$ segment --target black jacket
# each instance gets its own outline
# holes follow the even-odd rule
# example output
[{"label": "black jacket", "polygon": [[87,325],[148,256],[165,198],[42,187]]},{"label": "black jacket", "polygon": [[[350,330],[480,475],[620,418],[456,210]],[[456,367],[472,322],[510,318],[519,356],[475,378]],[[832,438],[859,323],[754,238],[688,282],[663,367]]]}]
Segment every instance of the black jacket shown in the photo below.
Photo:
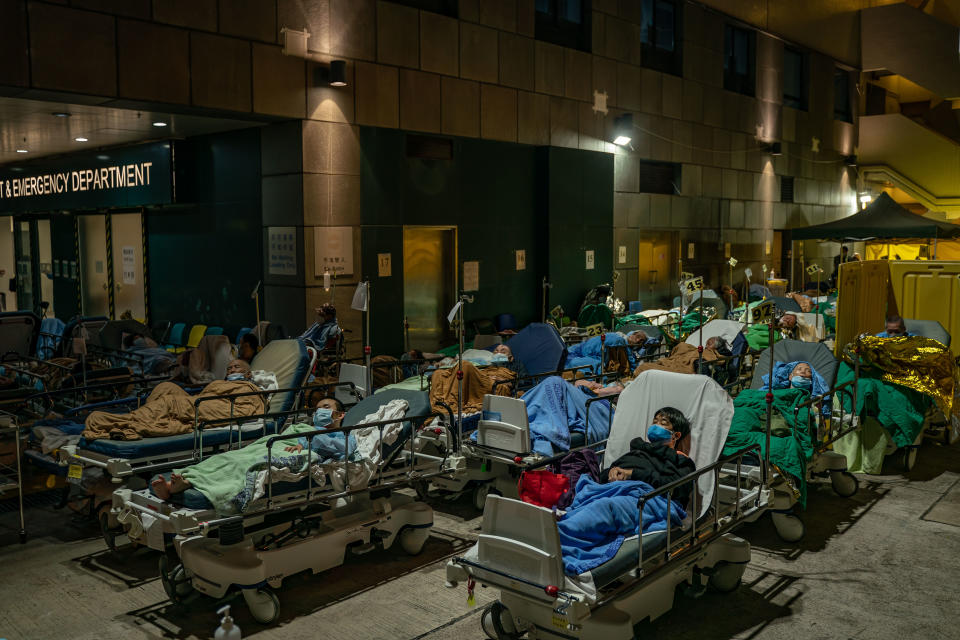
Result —
[{"label": "black jacket", "polygon": [[[691,458],[677,453],[672,449],[661,444],[652,444],[639,437],[633,439],[630,444],[630,451],[619,458],[603,471],[601,477],[606,480],[609,467],[618,467],[632,471],[631,479],[646,482],[655,488],[659,488],[692,473],[696,470],[695,463]],[[693,484],[692,482],[677,488],[671,497],[686,506]]]}]

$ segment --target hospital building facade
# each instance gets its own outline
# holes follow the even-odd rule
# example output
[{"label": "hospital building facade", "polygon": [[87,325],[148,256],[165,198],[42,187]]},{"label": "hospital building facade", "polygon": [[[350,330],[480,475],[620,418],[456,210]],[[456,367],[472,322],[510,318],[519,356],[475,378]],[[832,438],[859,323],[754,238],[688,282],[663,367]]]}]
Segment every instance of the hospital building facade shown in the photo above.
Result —
[{"label": "hospital building facade", "polygon": [[521,326],[559,305],[574,314],[586,290],[610,281],[620,297],[651,307],[672,300],[681,271],[704,276],[712,287],[775,273],[799,280],[800,258],[830,271],[838,244],[791,241],[791,229],[843,218],[883,191],[917,213],[960,216],[955,189],[960,172],[958,21],[946,2],[735,0],[0,0],[0,265],[5,308],[41,309],[65,319],[78,314],[200,323],[236,330],[260,315],[298,335],[313,319],[313,308],[332,300],[348,333],[351,355],[358,354],[364,319],[349,304],[357,282],[370,280],[372,348],[382,354],[450,339],[445,317],[460,290],[472,295],[466,318],[489,318],[509,311]]}]

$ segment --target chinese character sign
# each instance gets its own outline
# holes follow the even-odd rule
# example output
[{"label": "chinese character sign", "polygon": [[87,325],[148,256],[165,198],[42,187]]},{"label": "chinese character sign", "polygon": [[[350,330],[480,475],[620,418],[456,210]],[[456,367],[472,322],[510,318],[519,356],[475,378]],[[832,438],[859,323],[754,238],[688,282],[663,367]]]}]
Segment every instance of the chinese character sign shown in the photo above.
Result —
[{"label": "chinese character sign", "polygon": [[354,269],[353,246],[353,227],[314,227],[315,264],[315,276],[320,277],[326,272],[332,273],[338,276],[343,275],[351,275]]},{"label": "chinese character sign", "polygon": [[268,227],[268,272],[272,275],[278,275],[297,276],[297,244],[295,227]]}]

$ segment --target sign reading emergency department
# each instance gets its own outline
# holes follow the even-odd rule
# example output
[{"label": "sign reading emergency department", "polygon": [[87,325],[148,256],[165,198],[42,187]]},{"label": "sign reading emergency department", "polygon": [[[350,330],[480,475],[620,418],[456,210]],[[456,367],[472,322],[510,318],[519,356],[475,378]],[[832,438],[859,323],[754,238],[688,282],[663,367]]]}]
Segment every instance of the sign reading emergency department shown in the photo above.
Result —
[{"label": "sign reading emergency department", "polygon": [[56,209],[79,209],[173,203],[170,142],[161,142],[90,153],[78,154],[48,162],[42,161],[13,165],[0,168],[0,212],[25,212]]},{"label": "sign reading emergency department", "polygon": [[343,275],[349,275],[353,273],[353,227],[314,227],[315,258],[315,275],[319,277],[325,272],[329,272],[338,276]]}]

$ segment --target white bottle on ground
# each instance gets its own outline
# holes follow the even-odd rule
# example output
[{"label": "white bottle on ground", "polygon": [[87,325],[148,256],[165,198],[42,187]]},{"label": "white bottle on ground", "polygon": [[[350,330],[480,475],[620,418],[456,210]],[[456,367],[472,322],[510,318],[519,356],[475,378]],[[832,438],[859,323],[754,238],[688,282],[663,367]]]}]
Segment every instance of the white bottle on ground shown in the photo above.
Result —
[{"label": "white bottle on ground", "polygon": [[226,605],[216,612],[222,616],[221,623],[214,633],[215,640],[242,640],[241,631],[239,627],[234,624],[233,619],[230,615],[230,605]]}]

